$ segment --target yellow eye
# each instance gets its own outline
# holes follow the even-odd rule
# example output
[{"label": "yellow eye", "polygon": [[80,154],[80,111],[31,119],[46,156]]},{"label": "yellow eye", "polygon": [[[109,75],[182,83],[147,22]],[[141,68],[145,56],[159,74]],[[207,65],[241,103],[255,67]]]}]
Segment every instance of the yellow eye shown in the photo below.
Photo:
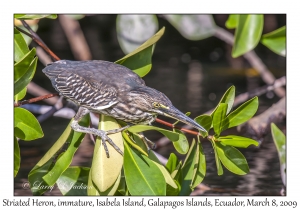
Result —
[{"label": "yellow eye", "polygon": [[160,104],[156,102],[153,102],[153,106],[156,108],[159,108],[160,106]]}]

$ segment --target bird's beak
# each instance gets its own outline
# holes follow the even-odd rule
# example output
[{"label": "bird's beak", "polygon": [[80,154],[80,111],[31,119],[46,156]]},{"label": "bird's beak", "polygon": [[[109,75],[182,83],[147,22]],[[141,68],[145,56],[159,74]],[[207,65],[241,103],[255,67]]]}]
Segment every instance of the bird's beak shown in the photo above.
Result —
[{"label": "bird's beak", "polygon": [[193,120],[184,114],[176,108],[172,106],[173,107],[169,107],[163,111],[163,115],[167,116],[168,117],[173,118],[180,121],[197,129],[202,131],[207,132],[205,129]]}]

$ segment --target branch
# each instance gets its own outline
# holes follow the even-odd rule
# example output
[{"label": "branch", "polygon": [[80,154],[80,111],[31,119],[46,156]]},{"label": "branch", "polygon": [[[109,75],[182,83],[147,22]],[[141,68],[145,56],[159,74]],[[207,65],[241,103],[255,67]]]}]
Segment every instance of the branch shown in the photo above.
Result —
[{"label": "branch", "polygon": [[42,43],[40,44],[42,44],[47,48],[49,49],[45,43],[43,41],[36,33],[35,31],[31,29],[31,27],[27,24],[25,20],[20,20],[23,25],[30,33],[35,39],[40,40],[38,41]]},{"label": "branch", "polygon": [[[260,74],[265,83],[271,85],[274,83],[275,79],[274,75],[270,72],[266,66],[256,54],[252,49],[251,51],[243,55],[248,61],[253,68],[257,70]],[[234,36],[229,32],[220,27],[217,27],[216,25],[214,36],[222,40],[231,45],[235,44],[234,43]],[[279,96],[280,97],[286,96],[285,95],[285,91],[283,88],[279,88],[273,91]]]},{"label": "branch", "polygon": [[47,52],[55,61],[57,61],[61,59],[58,57],[46,46],[38,39],[31,34],[16,26],[14,27],[24,34],[28,36],[33,40]]},{"label": "branch", "polygon": [[53,93],[51,94],[45,95],[30,99],[17,102],[18,103],[14,103],[14,107],[18,107],[22,105],[32,103],[46,99],[56,96],[60,95],[57,93]]},{"label": "branch", "polygon": [[175,128],[190,134],[195,135],[202,135],[198,132],[194,131],[184,128],[182,128],[175,126],[172,124],[157,118],[156,119],[155,121],[159,123],[167,126],[171,128]]},{"label": "branch", "polygon": [[73,52],[74,56],[77,60],[91,60],[92,56],[90,52],[89,48],[83,33],[81,29],[78,21],[70,18],[65,15],[59,15],[59,20],[62,27],[70,44],[70,46]]},{"label": "branch", "polygon": [[[31,81],[27,86],[27,92],[36,97],[41,96],[45,96],[51,94],[51,92],[50,92]],[[59,98],[59,97],[56,96],[57,93],[54,93],[53,96],[48,98],[49,99],[44,100],[44,98],[42,98],[40,99],[45,101],[43,102],[49,103],[47,104],[54,105],[56,103]],[[37,101],[33,101],[35,102],[39,101],[38,99]]]}]

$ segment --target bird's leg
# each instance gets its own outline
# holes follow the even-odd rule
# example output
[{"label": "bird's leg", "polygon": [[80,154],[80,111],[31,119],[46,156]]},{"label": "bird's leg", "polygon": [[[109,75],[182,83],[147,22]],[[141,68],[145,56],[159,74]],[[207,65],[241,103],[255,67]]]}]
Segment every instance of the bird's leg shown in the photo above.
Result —
[{"label": "bird's leg", "polygon": [[89,128],[81,126],[77,123],[82,119],[82,117],[89,113],[89,110],[85,108],[81,107],[80,107],[74,118],[74,119],[71,124],[72,129],[75,131],[79,132],[88,133],[96,135],[100,137],[102,141],[102,144],[106,153],[107,158],[109,158],[109,152],[106,143],[107,140],[111,146],[113,146],[115,150],[119,152],[122,156],[123,154],[123,153],[117,145],[106,135],[111,134],[112,134],[120,132],[125,129],[129,127],[130,126],[127,126],[117,129],[106,131],[100,130],[93,128]]},{"label": "bird's leg", "polygon": [[[150,140],[147,138],[141,133],[139,133],[139,136],[143,141],[147,148],[148,152],[151,150],[149,149],[155,149],[156,147],[155,143]],[[149,147],[150,144],[150,148]]]}]

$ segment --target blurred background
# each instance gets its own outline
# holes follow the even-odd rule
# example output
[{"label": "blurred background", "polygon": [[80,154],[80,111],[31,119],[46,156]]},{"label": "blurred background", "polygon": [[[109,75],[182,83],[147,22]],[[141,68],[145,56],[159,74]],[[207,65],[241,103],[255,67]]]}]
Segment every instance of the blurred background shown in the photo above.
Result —
[{"label": "blurred background", "polygon": [[[233,84],[236,88],[236,95],[247,92],[266,85],[259,74],[243,56],[232,58],[231,53],[232,47],[217,36],[209,36],[204,34],[202,40],[192,40],[184,36],[166,15],[156,15],[155,24],[150,30],[157,31],[165,26],[164,35],[156,44],[152,59],[152,70],[143,78],[148,86],[152,87],[166,94],[177,108],[183,112],[191,112],[190,118],[193,118],[214,108],[226,90]],[[138,46],[149,38],[141,35],[139,40],[130,38],[130,25],[126,26],[127,18],[116,15],[70,15],[66,16],[60,16],[56,19],[42,19],[38,21],[29,22],[49,48],[61,59],[74,60],[105,60],[113,62],[123,57],[131,47]],[[227,133],[242,135],[257,139],[260,143],[259,147],[252,146],[245,149],[240,149],[247,159],[250,169],[250,173],[244,176],[238,176],[224,169],[224,175],[218,176],[212,147],[209,141],[202,141],[207,161],[207,173],[201,185],[196,190],[192,195],[281,195],[284,187],[281,177],[278,155],[270,131],[259,137],[251,135],[247,130],[233,128]],[[70,120],[62,115],[51,117],[40,123],[44,132],[44,137],[35,141],[20,141],[21,159],[20,171],[14,181],[15,195],[31,195],[31,190],[22,188],[22,183],[26,182],[28,173],[63,132]],[[280,78],[286,75],[286,58],[276,54],[266,47],[259,43],[254,51],[275,77]],[[50,81],[41,71],[50,60],[33,41],[29,47],[36,47],[39,60],[33,83],[47,90],[52,93],[56,92],[52,86]],[[92,159],[94,143],[87,136],[75,155],[72,165],[77,165],[90,167]],[[148,130],[145,134],[149,139],[158,144],[157,152],[167,159],[171,152],[176,152],[172,145],[166,141],[160,133]],[[286,14],[266,14],[264,18],[263,35],[286,25]],[[262,113],[269,108],[280,99],[272,90],[259,96],[259,108],[257,115]],[[234,30],[224,27],[229,14],[210,15],[206,22],[212,21],[219,27],[234,35]],[[36,97],[35,88],[28,91],[25,99]],[[55,188],[50,192],[45,193],[45,195],[61,195],[59,191]],[[285,134],[285,116],[278,126]],[[42,102],[35,103],[45,107],[53,104],[53,102]],[[172,123],[175,121],[165,118],[160,118]],[[189,140],[192,141],[192,136],[187,135]],[[159,124],[153,123],[157,126],[165,127]],[[182,158],[185,156],[177,154]]]}]

